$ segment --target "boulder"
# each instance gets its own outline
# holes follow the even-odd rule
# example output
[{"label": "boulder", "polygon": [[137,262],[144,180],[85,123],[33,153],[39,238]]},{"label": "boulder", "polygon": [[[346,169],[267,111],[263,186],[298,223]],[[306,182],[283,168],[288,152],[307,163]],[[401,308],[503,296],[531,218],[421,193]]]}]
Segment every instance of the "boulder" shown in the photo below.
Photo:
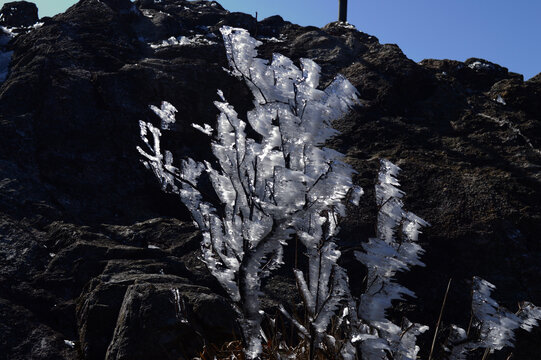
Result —
[{"label": "boulder", "polygon": [[3,5],[0,11],[0,25],[10,28],[15,27],[28,27],[33,25],[38,22],[38,8],[34,3],[25,1],[15,1],[13,2],[8,2]]},{"label": "boulder", "polygon": [[230,339],[230,335],[236,328],[234,312],[226,300],[213,294],[207,289],[175,282],[168,279],[165,284],[139,283],[131,285],[127,288],[119,314],[114,333],[105,358],[109,360],[158,358],[165,359],[192,358],[199,353],[207,341],[213,343],[220,344]]}]

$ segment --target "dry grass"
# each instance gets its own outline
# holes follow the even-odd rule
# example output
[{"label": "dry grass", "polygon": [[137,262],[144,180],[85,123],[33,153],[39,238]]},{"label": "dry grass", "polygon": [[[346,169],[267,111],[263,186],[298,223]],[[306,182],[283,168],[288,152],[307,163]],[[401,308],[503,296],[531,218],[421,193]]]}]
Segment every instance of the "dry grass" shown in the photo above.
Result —
[{"label": "dry grass", "polygon": [[[308,345],[304,340],[295,346],[289,346],[284,343],[274,343],[270,342],[263,344],[263,350],[262,359],[267,360],[285,359],[306,360],[310,358],[308,350]],[[198,359],[203,360],[245,360],[242,344],[243,343],[239,340],[226,343],[219,347],[215,345],[206,346],[200,354]],[[319,350],[314,357],[315,360],[327,360],[335,357],[330,357]]]}]

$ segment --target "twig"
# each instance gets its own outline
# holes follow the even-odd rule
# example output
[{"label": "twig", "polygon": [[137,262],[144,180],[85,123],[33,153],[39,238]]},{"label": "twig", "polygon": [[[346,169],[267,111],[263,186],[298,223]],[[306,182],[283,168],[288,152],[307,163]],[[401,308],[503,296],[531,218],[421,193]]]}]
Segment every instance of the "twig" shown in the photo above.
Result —
[{"label": "twig", "polygon": [[431,347],[429,355],[428,360],[431,360],[439,328],[442,318],[443,313],[446,303],[452,280],[450,277],[447,287],[442,304],[437,322]]}]

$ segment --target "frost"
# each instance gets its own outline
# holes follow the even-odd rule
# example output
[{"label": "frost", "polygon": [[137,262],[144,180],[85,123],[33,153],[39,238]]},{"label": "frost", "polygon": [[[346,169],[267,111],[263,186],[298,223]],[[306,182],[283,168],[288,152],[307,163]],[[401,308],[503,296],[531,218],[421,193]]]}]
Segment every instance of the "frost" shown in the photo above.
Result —
[{"label": "frost", "polygon": [[514,331],[520,327],[521,321],[516,315],[499,306],[490,296],[495,286],[485,280],[475,277],[473,285],[473,289],[472,310],[480,332],[480,342],[492,349],[500,350],[505,346],[512,346],[512,342],[514,338]]},{"label": "frost", "polygon": [[480,61],[476,61],[468,65],[469,68],[477,71],[484,70],[490,70],[494,69],[494,65],[493,65],[489,63]]},{"label": "frost", "polygon": [[428,330],[427,326],[411,323],[406,319],[399,325],[392,323],[386,316],[386,310],[390,309],[394,300],[403,300],[405,295],[414,297],[414,293],[406,288],[396,283],[393,278],[398,271],[406,271],[412,266],[425,266],[419,259],[424,250],[417,243],[420,228],[430,225],[414,214],[403,210],[403,203],[401,199],[405,193],[398,189],[399,183],[396,177],[401,170],[388,160],[381,160],[381,166],[375,191],[378,209],[377,226],[377,237],[369,239],[367,243],[363,244],[363,252],[355,251],[355,258],[366,266],[368,273],[366,279],[366,291],[359,297],[357,313],[351,320],[357,325],[357,335],[352,341],[362,341],[361,345],[364,360],[387,359],[386,352],[392,353],[392,359],[415,359],[419,350],[416,341],[418,335]]},{"label": "frost", "polygon": [[356,30],[356,27],[352,24],[351,24],[346,21],[346,22],[341,21],[339,22],[338,23],[339,26],[347,29]]},{"label": "frost", "polygon": [[146,247],[149,249],[159,249],[161,248],[155,245],[150,244]]},{"label": "frost", "polygon": [[[247,359],[257,358],[261,352],[261,327],[262,313],[259,308],[260,280],[282,264],[283,245],[295,232],[305,246],[310,259],[307,279],[299,269],[295,274],[310,307],[312,326],[316,329],[318,341],[329,338],[323,336],[348,287],[345,272],[336,263],[340,254],[332,237],[338,232],[338,218],[345,215],[345,201],[353,185],[351,180],[352,168],[343,162],[343,154],[321,146],[336,133],[331,122],[341,117],[357,102],[357,90],[344,78],[339,76],[325,89],[318,89],[320,67],[311,60],[301,59],[299,68],[289,59],[276,53],[270,63],[257,57],[256,47],[262,43],[251,37],[246,30],[223,27],[221,31],[232,74],[245,81],[255,98],[254,107],[242,120],[220,90],[218,94],[221,100],[214,103],[219,111],[212,150],[219,166],[215,167],[208,162],[200,163],[190,159],[183,160],[178,168],[174,166],[171,153],[160,149],[160,130],[149,123],[140,122],[141,137],[147,149],[138,148],[144,164],[156,174],[164,189],[178,194],[202,233],[202,258],[209,270],[237,305]],[[175,114],[171,108],[162,104],[162,108],[151,108],[168,125]],[[215,192],[210,194],[199,187],[199,178],[204,172],[210,180]],[[212,127],[193,124],[195,128],[210,135]],[[355,188],[353,198],[357,202],[362,190]],[[248,125],[259,135],[254,138],[247,132]]]},{"label": "frost", "polygon": [[41,28],[44,24],[43,22],[38,22],[28,27],[14,28],[9,28],[4,26],[0,26],[0,46],[2,46],[6,45],[9,41],[20,33],[24,33],[33,30]]},{"label": "frost", "polygon": [[154,113],[160,117],[161,121],[161,130],[170,130],[172,125],[176,122],[175,115],[178,111],[173,105],[165,101],[163,101],[160,109],[153,105],[149,107]]},{"label": "frost", "polygon": [[157,48],[161,48],[166,47],[177,45],[181,46],[186,45],[191,45],[192,42],[186,37],[184,36],[176,37],[172,36],[166,40],[164,40],[160,43],[154,43],[150,44],[151,47],[155,49]]},{"label": "frost", "polygon": [[64,340],[65,345],[66,345],[71,348],[74,348],[75,346],[75,342],[73,341],[68,340]]},{"label": "frost", "polygon": [[[398,179],[400,168],[387,160],[381,160],[375,194],[378,211],[375,236],[362,244],[362,250],[353,254],[367,269],[363,293],[358,297],[351,295],[346,271],[337,263],[342,253],[335,242],[348,202],[358,206],[363,190],[352,183],[353,169],[344,162],[344,155],[323,145],[338,132],[331,125],[358,103],[356,88],[340,74],[325,88],[320,87],[320,67],[310,59],[300,59],[298,64],[281,54],[274,54],[270,61],[258,58],[256,48],[262,44],[243,29],[221,27],[228,64],[228,73],[244,81],[254,97],[253,108],[240,116],[219,89],[215,105],[219,112],[215,126],[192,124],[194,128],[212,137],[211,146],[215,159],[202,162],[187,158],[175,163],[171,152],[160,148],[161,130],[167,131],[175,121],[176,109],[166,101],[151,110],[161,119],[161,127],[140,120],[140,134],[144,145],[137,148],[146,167],[154,172],[165,190],[179,195],[202,234],[201,258],[233,303],[241,329],[246,359],[261,359],[263,341],[268,341],[260,328],[264,313],[260,308],[261,281],[283,264],[284,246],[293,235],[301,242],[307,259],[305,268],[296,268],[293,273],[304,305],[305,321],[297,319],[280,306],[280,311],[297,328],[300,338],[308,344],[301,350],[305,355],[319,348],[344,359],[385,360],[415,360],[418,356],[417,337],[428,330],[426,326],[404,319],[396,322],[389,320],[387,313],[395,301],[416,295],[394,280],[397,273],[407,271],[414,266],[424,266],[421,257],[423,250],[418,241],[422,228],[430,225],[418,216],[404,209],[403,196]],[[446,348],[448,359],[464,359],[471,350],[482,348],[489,352],[513,345],[514,330],[520,328],[530,331],[541,319],[541,309],[529,303],[523,303],[516,315],[499,306],[490,296],[494,285],[474,277],[471,334],[458,326],[451,326]],[[171,289],[178,319],[183,319],[183,302],[178,289]],[[165,47],[190,40],[174,38]],[[480,114],[512,129],[512,124]]]},{"label": "frost", "polygon": [[501,95],[498,95],[496,99],[494,101],[498,103],[503,105],[507,105],[505,101]]},{"label": "frost", "polygon": [[176,37],[172,36],[166,40],[164,40],[160,43],[150,43],[151,48],[156,49],[173,46],[191,46],[212,45],[217,43],[207,39],[202,35],[199,34],[191,37],[182,36]]},{"label": "frost", "polygon": [[472,330],[470,333],[478,334],[475,337],[469,338],[465,330],[457,326],[453,325],[449,340],[451,349],[450,352],[449,360],[463,360],[467,359],[467,354],[473,350],[481,348],[491,352],[495,350],[500,350],[506,347],[514,347],[514,334],[517,329],[521,328],[527,331],[531,331],[534,326],[538,326],[538,321],[541,320],[541,308],[527,302],[522,303],[518,312],[513,313],[499,305],[495,300],[491,298],[491,294],[495,287],[494,285],[478,277],[474,277],[472,288]]},{"label": "frost", "polygon": [[205,123],[203,127],[197,124],[193,123],[191,126],[196,129],[209,136],[211,136],[212,135],[213,129],[210,125]]},{"label": "frost", "polygon": [[144,16],[151,19],[154,17],[153,12],[147,9],[141,9],[141,12],[143,15]]},{"label": "frost", "polygon": [[358,206],[360,201],[361,196],[365,193],[364,192],[363,189],[359,186],[355,186],[350,190],[352,190],[352,194],[350,200],[350,201],[353,205]]},{"label": "frost", "polygon": [[173,288],[171,291],[173,295],[173,301],[175,308],[176,318],[182,323],[188,323],[188,321],[186,317],[185,318],[186,310],[186,306],[184,300],[184,299],[181,295],[179,289]]},{"label": "frost", "polygon": [[277,37],[258,37],[258,41],[259,40],[266,42],[277,43],[281,43],[285,42],[285,40],[276,38]]},{"label": "frost", "polygon": [[41,28],[44,24],[43,22],[37,22],[31,26],[25,27],[9,28],[4,26],[0,26],[0,46],[4,46],[8,44],[8,42],[19,34],[23,33],[27,33],[34,30]]}]

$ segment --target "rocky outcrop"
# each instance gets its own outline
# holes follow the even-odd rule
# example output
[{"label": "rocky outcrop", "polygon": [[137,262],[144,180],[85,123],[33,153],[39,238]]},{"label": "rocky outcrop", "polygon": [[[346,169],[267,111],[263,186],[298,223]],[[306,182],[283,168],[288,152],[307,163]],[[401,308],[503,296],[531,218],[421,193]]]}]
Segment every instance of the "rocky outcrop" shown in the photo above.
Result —
[{"label": "rocky outcrop", "polygon": [[[221,70],[227,65],[218,29],[223,25],[245,27],[263,42],[259,53],[268,59],[276,51],[294,59],[309,57],[321,64],[324,83],[340,71],[357,87],[363,103],[335,126],[342,132],[329,145],[345,153],[366,193],[359,208],[352,208],[342,227],[343,262],[353,279],[361,278],[363,270],[355,267],[350,249],[372,235],[375,215],[372,188],[380,157],[385,157],[401,166],[407,207],[433,224],[422,237],[427,267],[416,270],[400,279],[419,296],[411,305],[397,304],[413,320],[434,326],[449,276],[454,279],[443,323],[460,322],[467,327],[470,277],[476,274],[499,286],[494,296],[514,309],[516,301],[527,299],[540,304],[541,205],[537,199],[541,189],[541,159],[540,76],[527,80],[481,58],[466,61],[428,60],[416,63],[407,58],[396,45],[380,44],[376,37],[333,23],[321,28],[296,26],[277,16],[258,21],[250,15],[229,12],[213,1],[82,0],[62,14],[43,20],[44,26],[16,36],[6,47],[13,53],[7,77],[0,91],[0,359],[176,359],[197,356],[205,344],[221,344],[237,333],[234,312],[224,294],[199,259],[199,235],[176,197],[163,193],[153,177],[141,164],[135,148],[139,143],[138,119],[156,121],[147,106],[166,100],[180,109],[176,127],[164,135],[165,146],[180,156],[210,159],[209,140],[188,124],[214,123],[218,112],[212,105],[220,88],[240,114],[251,107],[251,97],[244,85]],[[296,290],[286,265],[278,277],[265,284],[264,306],[272,314],[278,302],[291,302]],[[520,337],[515,358],[537,360],[536,333]],[[294,262],[294,244],[288,247],[287,262]]]},{"label": "rocky outcrop", "polygon": [[0,10],[0,25],[11,28],[16,27],[28,27],[33,25],[38,22],[38,10],[37,6],[33,3],[24,1],[16,1],[10,2],[4,4]]}]

